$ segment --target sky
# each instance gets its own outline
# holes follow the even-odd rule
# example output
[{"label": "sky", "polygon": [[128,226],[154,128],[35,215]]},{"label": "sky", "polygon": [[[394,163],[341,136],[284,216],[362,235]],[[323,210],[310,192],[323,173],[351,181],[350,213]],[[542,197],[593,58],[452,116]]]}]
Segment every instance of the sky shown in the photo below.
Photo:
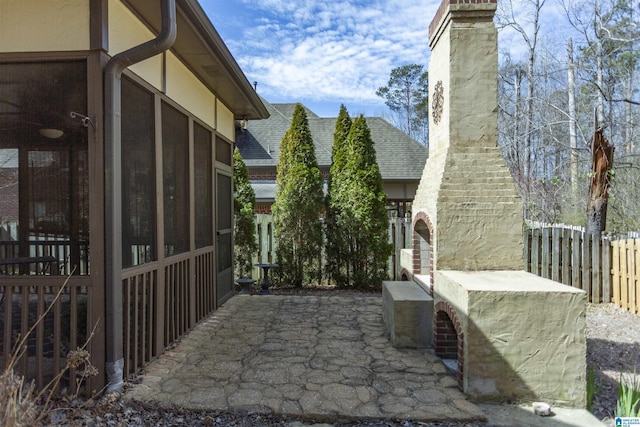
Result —
[{"label": "sky", "polygon": [[[257,92],[270,103],[288,103],[301,102],[321,117],[337,117],[341,103],[345,105],[351,115],[384,116],[388,111],[383,99],[374,94],[379,87],[386,86],[392,69],[409,64],[421,64],[427,71],[429,54],[428,39],[428,27],[440,4],[439,0],[199,0],[202,7],[250,82],[257,82]],[[514,33],[502,32],[500,37],[517,53],[521,48],[513,41]]]}]

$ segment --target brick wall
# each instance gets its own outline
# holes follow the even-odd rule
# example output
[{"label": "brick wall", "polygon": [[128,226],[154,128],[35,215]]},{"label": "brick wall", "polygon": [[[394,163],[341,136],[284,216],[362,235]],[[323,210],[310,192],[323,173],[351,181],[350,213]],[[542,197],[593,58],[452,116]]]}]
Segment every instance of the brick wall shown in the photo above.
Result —
[{"label": "brick wall", "polygon": [[458,368],[457,379],[459,389],[463,391],[463,382],[464,360],[463,352],[464,342],[464,336],[459,319],[456,312],[450,304],[444,301],[440,301],[435,306],[435,315],[433,343],[436,355],[444,359],[457,359]]},{"label": "brick wall", "polygon": [[[425,211],[419,211],[414,217],[412,227],[413,231],[412,240],[413,257],[412,262],[413,274],[424,274],[425,270],[429,272],[431,289],[433,289],[434,280],[433,271],[433,261],[434,259],[433,248],[434,227]],[[428,236],[421,234],[421,230],[428,231]]]}]

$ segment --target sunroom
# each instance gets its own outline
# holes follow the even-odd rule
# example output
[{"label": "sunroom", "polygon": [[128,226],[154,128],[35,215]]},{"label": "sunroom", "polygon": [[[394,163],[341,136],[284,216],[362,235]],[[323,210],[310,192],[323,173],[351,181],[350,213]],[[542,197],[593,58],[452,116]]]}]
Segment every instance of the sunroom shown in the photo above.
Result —
[{"label": "sunroom", "polygon": [[[41,387],[64,366],[67,352],[87,342],[93,363],[101,373],[90,381],[89,390],[118,389],[124,379],[150,361],[233,294],[232,153],[237,120],[267,118],[268,112],[196,0],[164,0],[137,2],[114,0],[60,0],[47,2],[0,0],[0,349],[3,363],[39,317],[45,317],[27,338],[26,349],[16,366]],[[72,372],[62,381],[73,387]]]}]

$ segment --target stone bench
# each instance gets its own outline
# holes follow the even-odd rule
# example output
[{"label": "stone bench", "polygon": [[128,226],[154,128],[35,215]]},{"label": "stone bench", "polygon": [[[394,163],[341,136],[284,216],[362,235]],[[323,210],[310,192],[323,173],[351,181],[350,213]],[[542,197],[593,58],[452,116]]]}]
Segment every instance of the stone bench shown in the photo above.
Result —
[{"label": "stone bench", "polygon": [[433,330],[433,300],[431,296],[413,281],[383,281],[382,291],[383,301],[383,319],[386,327],[389,332],[393,346],[397,347],[418,348],[431,346]]}]

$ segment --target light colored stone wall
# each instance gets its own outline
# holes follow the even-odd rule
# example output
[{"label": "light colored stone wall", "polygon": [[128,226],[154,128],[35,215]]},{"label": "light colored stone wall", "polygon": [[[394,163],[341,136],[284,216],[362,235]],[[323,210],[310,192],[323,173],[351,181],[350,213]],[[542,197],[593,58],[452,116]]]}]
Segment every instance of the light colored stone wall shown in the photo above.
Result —
[{"label": "light colored stone wall", "polygon": [[[433,224],[437,224],[438,218],[437,202],[444,171],[449,145],[450,136],[448,122],[449,122],[448,93],[450,87],[449,72],[450,65],[449,58],[450,53],[449,32],[445,32],[442,36],[442,41],[432,49],[429,66],[429,93],[433,95],[435,83],[439,81],[443,81],[445,103],[441,120],[438,126],[434,122],[431,110],[429,114],[429,154],[420,183],[417,190],[413,205],[414,218],[419,210],[426,212]],[[432,235],[431,249],[433,253],[434,265],[437,258],[437,247],[438,235]]]},{"label": "light colored stone wall", "polygon": [[434,301],[446,300],[455,308],[460,320],[464,336],[463,356],[464,362],[463,391],[473,398],[485,401],[503,401],[508,400],[524,402],[542,400],[561,406],[584,407],[586,403],[586,292],[522,271],[467,272],[453,271],[438,271],[436,278],[438,289]]},{"label": "light colored stone wall", "polygon": [[445,91],[441,122],[434,123],[433,107],[430,112],[430,153],[414,203],[414,212],[425,211],[435,228],[432,244],[434,259],[434,269],[461,269],[482,270],[521,269],[523,265],[522,253],[522,206],[513,181],[497,145],[497,31],[492,20],[495,4],[450,5],[431,41],[432,51],[429,66],[430,100],[434,99],[434,86],[441,82]]}]

